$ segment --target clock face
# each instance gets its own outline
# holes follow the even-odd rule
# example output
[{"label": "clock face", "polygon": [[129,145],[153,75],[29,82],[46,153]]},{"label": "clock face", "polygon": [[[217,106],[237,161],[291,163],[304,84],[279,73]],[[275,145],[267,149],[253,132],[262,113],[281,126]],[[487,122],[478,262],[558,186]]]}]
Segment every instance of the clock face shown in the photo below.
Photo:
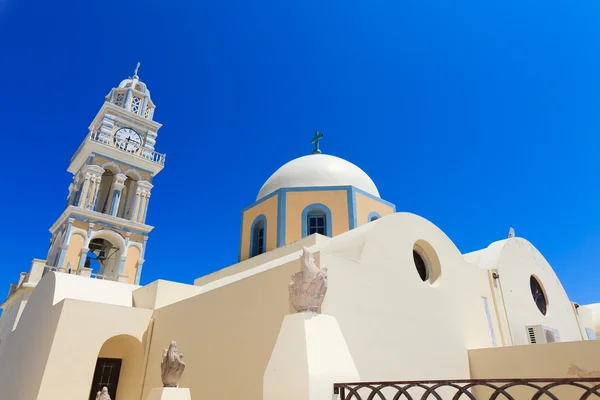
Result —
[{"label": "clock face", "polygon": [[141,144],[141,138],[139,134],[131,128],[124,127],[126,128],[121,128],[115,132],[114,139],[116,146],[125,151],[130,152],[136,152],[140,148]]}]

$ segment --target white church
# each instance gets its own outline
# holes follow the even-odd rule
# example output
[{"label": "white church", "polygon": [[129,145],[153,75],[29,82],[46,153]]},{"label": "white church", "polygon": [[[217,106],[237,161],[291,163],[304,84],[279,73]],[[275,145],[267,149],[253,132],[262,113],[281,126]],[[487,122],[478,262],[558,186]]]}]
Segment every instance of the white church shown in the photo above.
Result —
[{"label": "white church", "polygon": [[[0,320],[0,400],[102,400],[191,399],[197,400],[454,399],[467,399],[514,398],[600,399],[600,304],[580,305],[571,301],[553,269],[533,244],[511,232],[483,249],[463,255],[448,236],[433,223],[415,214],[397,211],[390,199],[384,200],[372,178],[352,162],[320,152],[321,133],[315,132],[312,153],[290,161],[275,171],[257,191],[256,201],[243,210],[238,263],[201,277],[190,284],[159,280],[144,286],[139,285],[148,237],[153,228],[146,219],[154,178],[165,166],[165,155],[155,151],[160,123],[154,120],[155,103],[137,73],[110,91],[67,168],[73,175],[66,206],[51,227],[51,244],[45,259],[36,259],[9,290]],[[162,352],[175,340],[186,364],[182,374],[165,371],[174,361]],[[318,304],[299,308],[302,299]]]}]

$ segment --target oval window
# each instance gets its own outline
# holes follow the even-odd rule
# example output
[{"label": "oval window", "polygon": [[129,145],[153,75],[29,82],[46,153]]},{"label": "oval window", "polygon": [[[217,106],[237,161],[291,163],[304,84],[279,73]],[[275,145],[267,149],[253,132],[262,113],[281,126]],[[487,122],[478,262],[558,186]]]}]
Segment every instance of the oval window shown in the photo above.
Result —
[{"label": "oval window", "polygon": [[546,315],[547,309],[547,300],[541,285],[537,279],[532,275],[530,278],[530,287],[533,298],[540,312],[544,315]]},{"label": "oval window", "polygon": [[428,274],[429,276],[427,265],[422,255],[418,252],[414,250],[413,251],[413,257],[416,269],[422,281],[426,281],[428,278]]}]

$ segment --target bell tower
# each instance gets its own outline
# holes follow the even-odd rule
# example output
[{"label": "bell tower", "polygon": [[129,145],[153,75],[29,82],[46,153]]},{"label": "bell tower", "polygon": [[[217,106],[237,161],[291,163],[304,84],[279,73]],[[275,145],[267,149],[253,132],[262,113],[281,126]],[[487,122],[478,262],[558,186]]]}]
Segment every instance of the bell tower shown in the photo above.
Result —
[{"label": "bell tower", "polygon": [[71,159],[68,171],[73,174],[65,209],[50,229],[52,235],[46,265],[54,270],[137,284],[140,279],[148,236],[153,227],[146,223],[153,178],[164,168],[165,155],[154,151],[158,131],[162,125],[153,120],[155,107],[147,87],[138,76],[139,62],[133,76],[124,80],[105,97],[105,101],[91,124],[87,135]]}]

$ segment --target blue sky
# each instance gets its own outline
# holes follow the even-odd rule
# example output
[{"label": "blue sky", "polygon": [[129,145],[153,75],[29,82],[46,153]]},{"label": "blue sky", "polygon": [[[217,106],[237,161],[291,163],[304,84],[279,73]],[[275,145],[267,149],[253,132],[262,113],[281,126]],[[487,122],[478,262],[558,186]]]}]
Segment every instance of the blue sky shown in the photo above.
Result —
[{"label": "blue sky", "polygon": [[155,149],[168,154],[166,167],[155,180],[147,222],[156,227],[149,238],[142,284],[161,278],[185,282],[237,262],[241,208],[252,203],[263,182],[284,162],[311,152],[310,138],[316,128],[325,133],[322,150],[357,164],[374,179],[383,198],[396,204],[398,210],[420,214],[443,229],[463,253],[486,247],[489,243],[506,237],[509,227],[532,242],[552,264],[572,300],[583,303],[600,302],[597,287],[600,277],[600,26],[600,4],[597,0],[410,1],[258,0],[182,1],[66,1],[0,0],[0,111],[3,171],[0,290],[7,290],[34,257],[45,258],[50,236],[48,229],[63,210],[71,177],[65,169],[110,89],[132,73],[137,61],[142,63],[139,75],[147,84],[158,107],[154,118],[163,124]]}]

